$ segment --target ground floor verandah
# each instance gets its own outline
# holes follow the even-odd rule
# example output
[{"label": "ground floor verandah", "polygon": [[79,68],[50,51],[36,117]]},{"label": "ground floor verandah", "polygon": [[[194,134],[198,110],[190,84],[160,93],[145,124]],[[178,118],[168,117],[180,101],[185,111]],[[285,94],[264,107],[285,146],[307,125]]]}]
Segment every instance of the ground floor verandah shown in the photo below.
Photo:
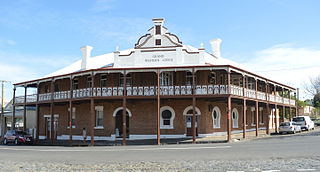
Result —
[{"label": "ground floor verandah", "polygon": [[[193,107],[193,100],[187,99],[161,99],[159,109],[157,105],[157,100],[152,99],[148,100],[143,99],[125,100],[125,105],[123,100],[95,100],[64,102],[37,105],[37,139],[46,140],[51,144],[58,140],[67,140],[71,141],[87,139],[93,145],[95,140],[104,140],[108,141],[123,140],[131,140],[154,139],[177,138],[200,138],[218,136],[225,137],[228,142],[233,138],[232,135],[242,133],[244,139],[246,137],[246,133],[252,131],[256,131],[256,137],[262,131],[268,134],[273,131],[276,132],[281,121],[290,120],[296,113],[295,107],[288,107],[275,104],[269,104],[266,102],[259,102],[252,100],[239,99],[230,97],[230,106],[228,102],[229,97],[223,98],[202,99],[200,98],[196,99]],[[123,109],[126,109],[126,113],[123,113]],[[159,120],[158,117],[158,108],[159,110]],[[196,120],[193,122],[194,115]]]}]

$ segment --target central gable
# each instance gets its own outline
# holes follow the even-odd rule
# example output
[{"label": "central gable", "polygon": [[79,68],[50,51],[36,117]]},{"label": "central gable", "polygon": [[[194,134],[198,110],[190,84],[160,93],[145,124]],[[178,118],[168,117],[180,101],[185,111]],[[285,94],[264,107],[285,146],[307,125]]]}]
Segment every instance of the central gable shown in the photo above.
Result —
[{"label": "central gable", "polygon": [[153,27],[148,30],[150,32],[149,33],[139,38],[138,42],[135,44],[135,48],[138,49],[152,48],[169,47],[182,47],[182,43],[177,36],[168,32],[168,29],[163,26],[164,20],[165,19],[153,19],[154,25]]},{"label": "central gable", "polygon": [[122,54],[118,51],[114,52],[114,67],[149,67],[153,66],[157,67],[166,66],[172,66],[195,65],[204,65],[204,49],[202,48],[199,49],[184,45],[182,43],[176,35],[169,33],[167,28],[163,26],[164,19],[158,18],[153,20],[154,26],[149,29],[149,33],[139,38],[134,48],[129,54]]}]

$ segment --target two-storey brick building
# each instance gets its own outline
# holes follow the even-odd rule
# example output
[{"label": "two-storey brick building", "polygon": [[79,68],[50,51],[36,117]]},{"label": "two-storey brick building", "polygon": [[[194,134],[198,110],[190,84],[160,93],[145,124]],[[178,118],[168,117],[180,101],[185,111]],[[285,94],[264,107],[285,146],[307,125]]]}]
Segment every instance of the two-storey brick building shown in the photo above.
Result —
[{"label": "two-storey brick building", "polygon": [[[126,140],[145,139],[157,139],[159,144],[161,138],[167,138],[202,137],[214,135],[226,135],[229,141],[233,133],[243,132],[243,137],[248,130],[265,130],[268,134],[272,130],[277,128],[279,121],[291,118],[296,112],[295,99],[295,89],[291,87],[258,75],[247,70],[239,65],[220,56],[220,38],[212,41],[213,54],[207,53],[203,47],[196,48],[183,44],[176,35],[170,33],[163,25],[164,19],[153,19],[154,26],[149,29],[149,33],[141,37],[132,49],[91,57],[92,47],[88,46],[81,47],[82,59],[58,71],[39,79],[15,84],[14,91],[22,86],[25,90],[25,96],[16,98],[15,106],[37,106],[37,138],[52,140],[81,140],[83,129],[87,130],[88,138],[92,144],[97,140],[111,140],[122,139],[124,144]],[[32,95],[26,95],[29,87],[36,88],[38,94]]]}]

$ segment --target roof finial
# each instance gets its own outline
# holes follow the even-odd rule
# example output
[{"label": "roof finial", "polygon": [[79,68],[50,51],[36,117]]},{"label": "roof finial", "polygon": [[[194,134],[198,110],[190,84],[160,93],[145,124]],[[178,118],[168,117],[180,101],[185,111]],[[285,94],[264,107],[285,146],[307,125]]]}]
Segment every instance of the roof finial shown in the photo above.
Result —
[{"label": "roof finial", "polygon": [[164,22],[164,19],[162,18],[153,18],[152,21],[153,21],[155,25],[161,25],[162,26]]},{"label": "roof finial", "polygon": [[204,43],[200,43],[200,48],[203,49],[204,47]]}]

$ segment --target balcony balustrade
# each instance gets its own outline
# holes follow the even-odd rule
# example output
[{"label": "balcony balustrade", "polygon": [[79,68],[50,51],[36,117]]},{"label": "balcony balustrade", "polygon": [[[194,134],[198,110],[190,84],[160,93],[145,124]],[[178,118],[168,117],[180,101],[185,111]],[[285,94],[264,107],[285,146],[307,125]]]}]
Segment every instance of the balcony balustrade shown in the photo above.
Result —
[{"label": "balcony balustrade", "polygon": [[[229,93],[233,95],[255,99],[264,100],[268,99],[268,101],[273,102],[282,103],[290,105],[295,105],[295,100],[293,100],[269,94],[266,97],[266,93],[245,88],[233,85],[196,85],[195,91],[195,95],[223,95]],[[53,96],[49,93],[39,94],[39,102],[48,101],[52,100],[52,98],[55,100],[61,100],[73,98],[74,99],[79,99],[89,97],[109,97],[124,96],[124,87],[99,87],[97,88],[88,88],[78,89],[70,91],[64,91],[54,92]],[[189,85],[185,86],[160,86],[160,95],[165,96],[172,96],[176,95],[180,96],[187,95],[192,95],[192,86]],[[135,86],[133,87],[126,87],[126,95],[130,97],[137,96],[153,96],[157,95],[157,86]],[[27,95],[27,102],[37,102],[37,94]],[[14,98],[17,104],[24,103],[24,96]]]}]

